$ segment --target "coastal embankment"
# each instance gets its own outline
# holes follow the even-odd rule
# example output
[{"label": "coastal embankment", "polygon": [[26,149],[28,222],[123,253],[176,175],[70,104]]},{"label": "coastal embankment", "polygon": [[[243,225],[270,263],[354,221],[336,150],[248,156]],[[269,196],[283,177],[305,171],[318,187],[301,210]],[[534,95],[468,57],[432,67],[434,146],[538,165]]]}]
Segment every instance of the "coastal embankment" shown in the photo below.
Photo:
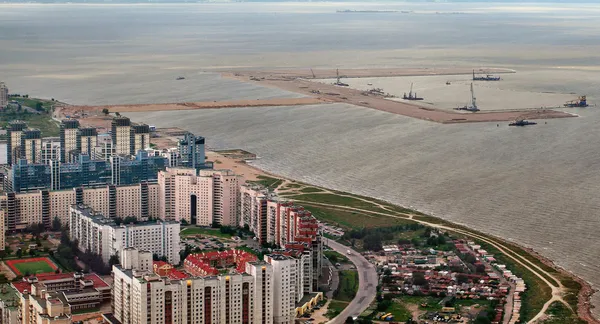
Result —
[{"label": "coastal embankment", "polygon": [[322,98],[306,97],[304,98],[277,98],[267,99],[245,100],[220,101],[202,102],[170,103],[152,104],[105,105],[93,106],[69,106],[62,108],[62,114],[66,115],[79,116],[83,113],[88,114],[102,114],[103,110],[106,109],[111,113],[158,111],[181,110],[211,109],[230,108],[259,107],[287,106],[308,105],[327,103],[328,101]]},{"label": "coastal embankment", "polygon": [[[519,119],[543,119],[576,117],[576,115],[545,108],[486,112],[482,111],[474,112],[454,111],[450,110],[419,106],[406,101],[398,101],[390,100],[380,93],[364,91],[345,86],[341,86],[317,81],[321,79],[335,78],[339,75],[345,78],[378,77],[452,75],[463,75],[473,73],[473,69],[448,68],[446,69],[369,69],[319,70],[307,69],[303,70],[241,71],[233,71],[222,72],[222,76],[232,78],[246,82],[252,82],[258,85],[277,88],[314,97],[325,102],[334,102],[350,104],[429,121],[448,124],[453,123],[488,122],[494,122],[511,121]],[[492,73],[515,73],[511,70],[501,69],[478,69],[474,72],[483,74]]]}]

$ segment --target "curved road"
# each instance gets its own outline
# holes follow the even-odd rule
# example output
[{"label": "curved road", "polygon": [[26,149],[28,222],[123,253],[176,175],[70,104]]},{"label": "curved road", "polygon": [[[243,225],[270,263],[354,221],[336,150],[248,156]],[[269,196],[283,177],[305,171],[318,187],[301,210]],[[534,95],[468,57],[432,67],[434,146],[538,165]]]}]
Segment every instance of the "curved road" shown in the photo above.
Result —
[{"label": "curved road", "polygon": [[[332,240],[327,239],[326,244],[335,251],[345,256],[355,265],[358,272],[359,280],[359,287],[356,296],[349,304],[339,315],[327,323],[338,324],[345,323],[348,316],[352,317],[360,315],[371,303],[376,298],[376,289],[378,282],[378,277],[375,267],[357,252],[346,246]],[[352,254],[348,256],[347,251],[350,250]]]}]

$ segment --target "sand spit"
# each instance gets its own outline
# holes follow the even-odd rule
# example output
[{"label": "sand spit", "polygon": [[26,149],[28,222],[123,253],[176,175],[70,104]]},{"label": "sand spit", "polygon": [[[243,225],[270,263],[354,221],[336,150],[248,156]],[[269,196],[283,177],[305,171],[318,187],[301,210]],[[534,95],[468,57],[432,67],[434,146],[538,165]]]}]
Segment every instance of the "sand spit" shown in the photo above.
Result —
[{"label": "sand spit", "polygon": [[[222,72],[223,76],[246,82],[253,82],[259,85],[278,88],[289,91],[299,93],[317,98],[322,102],[334,102],[345,103],[365,107],[429,121],[444,123],[491,122],[511,121],[517,119],[540,119],[576,117],[576,115],[549,109],[534,109],[486,112],[462,112],[423,107],[406,102],[389,100],[382,96],[347,87],[317,82],[313,78],[310,70],[277,70],[275,71],[248,71]],[[348,77],[369,77],[415,75],[470,74],[473,70],[459,69],[372,69],[362,70],[354,69],[352,70],[340,70],[339,74]],[[335,77],[336,70],[313,70],[317,79]],[[484,71],[475,70],[479,73],[510,73],[510,70],[492,70],[488,69]]]},{"label": "sand spit", "polygon": [[71,106],[63,109],[65,114],[70,113],[76,115],[83,112],[88,114],[93,113],[100,114],[105,107],[111,113],[155,111],[182,110],[210,109],[229,108],[257,107],[276,106],[283,106],[306,105],[321,104],[327,101],[322,99],[310,97],[304,98],[278,98],[268,99],[246,100],[224,101],[202,102],[176,103],[152,104],[109,105],[95,106]]}]

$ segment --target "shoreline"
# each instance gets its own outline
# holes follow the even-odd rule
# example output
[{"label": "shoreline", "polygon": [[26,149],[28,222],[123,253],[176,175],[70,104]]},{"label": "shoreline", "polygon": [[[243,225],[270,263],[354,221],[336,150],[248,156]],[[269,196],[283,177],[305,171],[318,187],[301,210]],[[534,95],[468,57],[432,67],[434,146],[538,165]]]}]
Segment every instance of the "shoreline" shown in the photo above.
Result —
[{"label": "shoreline", "polygon": [[[590,283],[571,272],[557,265],[553,261],[542,255],[532,248],[526,247],[517,242],[509,241],[500,237],[471,228],[463,224],[457,224],[435,216],[427,215],[427,217],[431,217],[444,222],[438,225],[443,226],[446,224],[451,224],[457,227],[457,229],[464,228],[475,234],[494,240],[498,241],[509,246],[515,246],[531,256],[538,261],[560,273],[560,274],[570,278],[581,285],[577,295],[578,301],[578,305],[576,313],[581,319],[585,320],[589,323],[600,323],[599,319],[595,318],[591,311],[593,307],[590,302],[592,295],[597,292]],[[305,183],[270,172],[248,163],[223,156],[207,147],[207,157],[211,156],[223,161],[222,164],[215,164],[215,168],[222,166],[225,167],[230,166],[233,171],[243,171],[239,174],[245,181],[256,181],[258,176],[267,176],[301,183]],[[389,203],[404,208],[408,208],[394,203],[388,202]],[[381,200],[376,197],[364,196],[374,199]],[[320,186],[307,183],[311,186],[320,187]],[[248,173],[250,177],[243,176]]]},{"label": "shoreline", "polygon": [[[516,247],[527,254],[533,257],[537,261],[546,265],[562,275],[580,284],[581,286],[577,294],[578,304],[576,314],[590,323],[600,323],[591,312],[591,297],[596,291],[591,284],[574,274],[558,266],[551,260],[541,255],[536,251],[530,248],[525,247],[517,243],[503,239],[493,235],[478,231],[462,224],[454,223],[450,222],[438,217],[425,214],[424,220],[412,219],[412,221],[427,223],[431,226],[451,227],[461,232],[465,231],[503,244],[503,245]],[[294,180],[259,168],[242,160],[224,156],[207,147],[206,152],[207,158],[214,162],[215,169],[229,169],[233,171],[246,181],[255,181],[261,176],[265,176],[294,181]],[[92,116],[87,115],[78,120],[84,125],[101,128],[109,125],[112,117],[100,115]],[[170,132],[179,128],[158,128],[157,132],[162,135],[155,139],[162,143],[159,148],[166,145],[170,145],[174,136]],[[58,108],[56,112],[60,116],[63,111]],[[390,204],[404,208],[400,205],[393,203]],[[433,224],[430,219],[437,220]],[[380,198],[369,197],[375,199]]]}]

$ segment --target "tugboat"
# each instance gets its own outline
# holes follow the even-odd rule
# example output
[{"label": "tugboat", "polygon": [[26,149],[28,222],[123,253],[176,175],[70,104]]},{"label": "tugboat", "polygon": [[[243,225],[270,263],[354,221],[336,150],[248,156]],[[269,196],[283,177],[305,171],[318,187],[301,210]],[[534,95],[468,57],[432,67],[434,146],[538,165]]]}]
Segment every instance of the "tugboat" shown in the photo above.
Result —
[{"label": "tugboat", "polygon": [[406,100],[423,100],[423,98],[417,97],[417,93],[415,91],[414,96],[412,91],[413,87],[413,83],[411,83],[411,87],[408,96],[404,92],[403,99]]},{"label": "tugboat", "polygon": [[336,69],[336,73],[337,79],[335,83],[333,83],[334,85],[341,86],[345,86],[345,87],[349,86],[349,85],[340,81],[341,77],[339,74],[339,69]]},{"label": "tugboat", "polygon": [[570,108],[577,107],[588,107],[586,96],[581,96],[576,100],[569,101],[563,105],[565,106],[563,107],[572,107]]},{"label": "tugboat", "polygon": [[467,111],[476,112],[480,110],[478,107],[477,107],[475,95],[474,97],[473,83],[472,82],[470,87],[471,95],[471,101],[470,105],[466,105],[462,107],[459,107],[453,109],[455,110],[463,110]]},{"label": "tugboat", "polygon": [[180,76],[175,79],[177,80],[183,80],[186,78],[182,76]]},{"label": "tugboat", "polygon": [[535,125],[538,123],[530,121],[529,121],[522,119],[518,119],[508,125],[511,126],[522,126]]},{"label": "tugboat", "polygon": [[489,74],[488,74],[485,76],[477,76],[476,77],[475,72],[473,69],[473,75],[472,80],[475,81],[500,81],[501,79],[500,77],[496,77]]}]

